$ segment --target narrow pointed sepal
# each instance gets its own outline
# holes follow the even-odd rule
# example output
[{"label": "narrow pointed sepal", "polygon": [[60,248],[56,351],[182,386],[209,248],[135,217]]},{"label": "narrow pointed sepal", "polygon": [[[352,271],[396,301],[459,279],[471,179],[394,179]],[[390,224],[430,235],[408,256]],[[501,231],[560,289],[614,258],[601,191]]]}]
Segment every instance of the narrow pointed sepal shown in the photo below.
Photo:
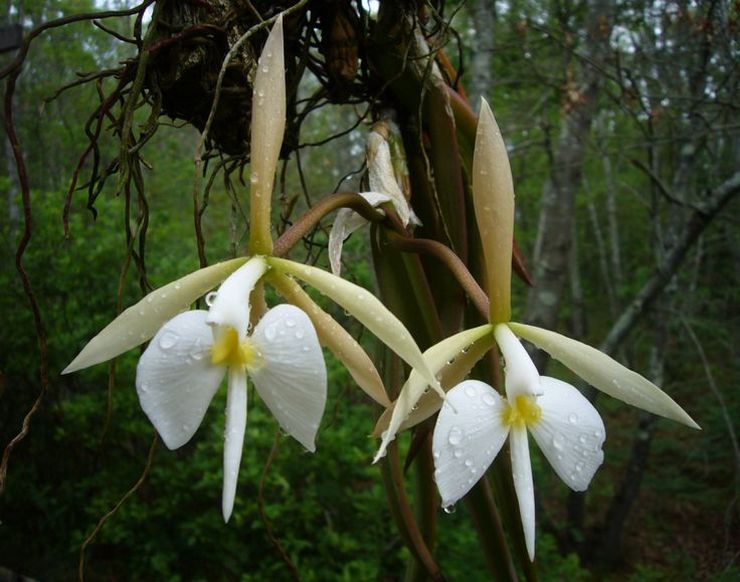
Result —
[{"label": "narrow pointed sepal", "polygon": [[224,469],[222,499],[222,512],[224,521],[228,522],[233,510],[235,500],[237,483],[247,420],[247,377],[245,371],[237,369],[229,369],[225,432],[224,437]]},{"label": "narrow pointed sepal", "polygon": [[654,384],[639,374],[627,368],[597,349],[557,333],[537,327],[516,323],[509,323],[510,328],[520,337],[529,341],[555,358],[595,388],[613,397],[657,415],[665,417],[699,430],[699,425],[669,396]]},{"label": "narrow pointed sepal", "polygon": [[535,547],[535,504],[531,463],[527,431],[523,426],[514,425],[510,432],[510,447],[513,482],[518,502],[526,546],[530,560],[534,561]]},{"label": "narrow pointed sepal", "polygon": [[481,238],[486,268],[488,290],[490,301],[490,321],[495,324],[509,321],[511,317],[511,301],[510,297],[514,216],[514,193],[512,175],[506,147],[496,120],[487,102],[482,98],[481,109],[477,129],[473,163],[472,188],[476,220]]},{"label": "narrow pointed sepal", "polygon": [[251,259],[227,278],[219,288],[208,313],[207,323],[212,326],[233,328],[239,335],[240,340],[245,340],[248,330],[250,314],[250,295],[255,286],[267,269],[267,265],[263,257],[258,256]]},{"label": "narrow pointed sepal", "polygon": [[502,419],[506,404],[503,398],[492,388],[483,382],[468,380],[457,385],[448,392],[448,397],[441,409],[434,429],[432,446],[435,469],[434,475],[442,500],[442,506],[447,507],[453,505],[469,491],[487,470],[505,442],[509,429],[503,424]]},{"label": "narrow pointed sepal", "polygon": [[367,354],[357,341],[331,316],[320,308],[306,292],[292,279],[280,273],[273,272],[269,276],[269,281],[283,297],[304,311],[310,318],[316,330],[320,343],[329,349],[332,353],[347,369],[354,380],[365,393],[383,407],[389,407],[391,403],[377,369]]},{"label": "narrow pointed sepal", "polygon": [[207,408],[222,380],[226,370],[224,366],[214,366],[211,362],[212,333],[205,320],[208,312],[197,310],[180,314],[165,324],[155,336],[139,360],[136,377],[136,388],[142,408],[169,449],[176,449],[189,441],[201,423]]},{"label": "narrow pointed sepal", "polygon": [[387,309],[384,304],[371,293],[361,287],[318,268],[300,264],[292,261],[271,257],[266,259],[275,270],[301,279],[334,301],[352,315],[392,350],[422,375],[429,385],[444,398],[444,393],[438,381],[428,368],[418,347],[410,333],[400,320]]},{"label": "narrow pointed sepal", "polygon": [[597,410],[575,387],[554,378],[542,377],[543,394],[536,401],[541,411],[541,418],[528,426],[540,449],[560,478],[574,491],[585,491],[604,458],[602,448],[605,438],[605,429],[604,424]]},{"label": "narrow pointed sepal", "polygon": [[[417,369],[413,369],[401,390],[394,406],[387,429],[383,431],[381,444],[373,462],[376,462],[385,455],[386,448],[394,438],[402,425],[416,408],[420,399],[430,385],[427,377],[421,374]],[[438,373],[451,362],[462,355],[464,350],[482,338],[491,335],[493,328],[489,323],[485,325],[458,333],[436,344],[425,351],[423,357],[431,373],[436,377]],[[459,375],[467,373],[477,360],[464,358],[471,366],[466,370],[458,368]],[[441,400],[438,395],[433,398],[441,404]],[[431,416],[438,407],[428,412]]]},{"label": "narrow pointed sepal", "polygon": [[149,340],[168,321],[178,314],[188,309],[196,300],[225,279],[245,263],[246,259],[238,258],[228,261],[218,263],[191,273],[150,293],[136,304],[128,308],[119,315],[89,342],[71,363],[64,369],[63,374],[68,374],[111,359]]},{"label": "narrow pointed sepal", "polygon": [[[490,326],[486,324],[487,330],[479,329],[485,334],[467,345],[468,340],[476,335],[466,337],[462,343],[466,343],[457,354],[451,349],[445,354],[439,353],[440,358],[435,365],[430,360],[429,355],[434,346],[423,353],[432,370],[439,379],[443,389],[447,391],[464,380],[478,361],[491,349],[495,342]],[[425,390],[406,418],[400,425],[397,432],[408,429],[422,422],[434,414],[441,408],[443,402],[436,392]],[[386,409],[378,420],[372,434],[378,439],[389,427],[392,416],[398,401],[395,401],[390,407]],[[443,341],[455,341],[453,336]],[[442,368],[436,368],[441,362]],[[476,330],[467,330],[471,332]]]},{"label": "narrow pointed sepal", "polygon": [[327,376],[323,354],[314,328],[307,314],[293,305],[278,305],[267,312],[257,325],[251,339],[258,352],[258,360],[249,372],[260,396],[278,421],[283,430],[298,441],[309,451],[315,452],[315,437],[324,411],[327,394]]},{"label": "narrow pointed sepal", "polygon": [[254,81],[253,100],[251,123],[251,203],[250,212],[252,228],[250,235],[250,252],[268,254],[272,252],[272,242],[270,234],[270,219],[271,199],[276,168],[285,130],[286,104],[285,75],[282,16],[279,16],[269,35],[259,59]]}]

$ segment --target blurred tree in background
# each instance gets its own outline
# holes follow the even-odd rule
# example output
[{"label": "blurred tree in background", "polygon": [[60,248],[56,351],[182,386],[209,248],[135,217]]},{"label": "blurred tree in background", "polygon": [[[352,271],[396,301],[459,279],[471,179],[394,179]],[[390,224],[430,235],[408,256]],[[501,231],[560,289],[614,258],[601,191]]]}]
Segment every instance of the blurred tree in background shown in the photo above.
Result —
[{"label": "blurred tree in background", "polygon": [[[731,2],[593,0],[556,2],[310,0],[286,20],[289,113],[273,215],[278,235],[330,192],[363,192],[365,134],[373,120],[393,121],[406,152],[412,206],[424,222],[416,234],[446,243],[478,274],[477,232],[465,210],[470,142],[460,137],[464,119],[447,113],[467,96],[476,112],[481,95],[492,103],[509,149],[517,198],[517,242],[535,285],[514,284],[517,319],[557,329],[597,346],[659,384],[689,411],[704,430],[694,433],[603,398],[597,401],[608,428],[607,459],[586,494],[569,493],[539,457],[534,457],[539,529],[537,571],[517,563],[522,578],[549,580],[731,580],[737,577],[740,452],[736,432],[740,414],[737,291],[740,281],[740,246],[735,195],[740,191],[738,94],[738,7]],[[245,252],[248,216],[250,72],[266,33],[262,29],[235,51],[206,140],[202,141],[224,55],[251,27],[293,3],[176,0],[145,3],[35,0],[5,3],[5,24],[22,24],[27,38],[21,50],[0,55],[5,87],[0,266],[0,441],[4,451],[0,516],[0,569],[45,579],[175,579],[421,580],[428,577],[394,524],[378,467],[370,464],[377,442],[369,436],[382,410],[359,392],[343,366],[329,358],[329,401],[318,439],[318,455],[306,456],[259,405],[251,409],[234,518],[224,526],[219,510],[223,394],[192,441],[176,452],[165,452],[139,406],[133,382],[137,351],[70,377],[59,374],[83,345],[117,313],[151,290],[197,268]],[[426,348],[473,317],[451,277],[430,278],[431,303],[462,306],[439,313],[438,330],[419,320],[415,296],[403,297],[389,283],[398,272],[434,272],[436,258],[384,253],[390,242],[375,230],[353,235],[343,253],[344,277],[378,292]],[[419,486],[423,454],[403,473],[418,521],[437,533],[426,540],[443,575],[450,580],[489,580],[487,551],[464,503],[453,516],[439,512],[439,500]],[[312,230],[292,252],[302,262],[325,264],[329,219]],[[341,309],[322,303],[378,361],[395,364]],[[410,459],[423,428],[399,439],[400,461]],[[8,128],[15,129],[25,163],[25,177],[19,177]],[[432,62],[440,68],[440,81],[427,81]],[[538,353],[539,368],[560,366]]]}]

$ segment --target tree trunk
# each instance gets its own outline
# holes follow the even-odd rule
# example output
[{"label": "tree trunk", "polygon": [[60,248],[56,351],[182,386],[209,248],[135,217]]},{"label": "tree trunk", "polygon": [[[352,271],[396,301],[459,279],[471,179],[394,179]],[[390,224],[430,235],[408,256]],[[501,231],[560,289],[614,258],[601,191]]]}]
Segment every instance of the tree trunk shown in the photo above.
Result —
[{"label": "tree trunk", "polygon": [[[587,17],[587,40],[581,51],[583,58],[576,63],[572,63],[565,77],[574,79],[566,88],[563,106],[563,120],[555,149],[552,153],[549,177],[544,187],[538,230],[533,259],[535,284],[529,294],[525,319],[531,324],[552,329],[557,327],[559,309],[567,282],[570,248],[571,248],[575,206],[575,193],[580,186],[587,141],[603,81],[603,73],[590,63],[602,63],[608,54],[613,4],[608,0],[591,0]],[[535,363],[541,371],[546,364],[548,355],[541,351],[535,355]]]}]

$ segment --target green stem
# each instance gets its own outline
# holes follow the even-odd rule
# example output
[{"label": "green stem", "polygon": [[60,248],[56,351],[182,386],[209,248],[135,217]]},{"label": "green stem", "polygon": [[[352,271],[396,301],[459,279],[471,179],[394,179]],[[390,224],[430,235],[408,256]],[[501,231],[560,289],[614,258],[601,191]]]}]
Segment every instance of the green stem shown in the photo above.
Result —
[{"label": "green stem", "polygon": [[408,547],[423,568],[430,579],[436,582],[444,582],[445,579],[425,542],[414,516],[404,489],[404,480],[396,440],[388,446],[387,455],[383,460],[381,466],[384,488],[398,527],[406,541]]},{"label": "green stem", "polygon": [[315,227],[326,215],[340,208],[351,208],[371,222],[380,222],[386,218],[384,214],[374,208],[359,194],[352,192],[342,192],[325,197],[313,206],[276,240],[273,246],[272,256],[284,257],[292,247]]},{"label": "green stem", "polygon": [[483,476],[465,498],[467,504],[480,541],[484,549],[484,554],[488,565],[496,580],[517,582],[518,578],[515,567],[506,540],[502,523],[493,496],[488,478]]},{"label": "green stem", "polygon": [[432,255],[444,263],[455,277],[460,285],[466,292],[477,309],[486,320],[487,320],[489,305],[487,296],[465,265],[453,251],[443,244],[433,240],[425,239],[415,239],[404,237],[392,232],[388,234],[389,239],[395,247],[404,252],[423,253]]}]

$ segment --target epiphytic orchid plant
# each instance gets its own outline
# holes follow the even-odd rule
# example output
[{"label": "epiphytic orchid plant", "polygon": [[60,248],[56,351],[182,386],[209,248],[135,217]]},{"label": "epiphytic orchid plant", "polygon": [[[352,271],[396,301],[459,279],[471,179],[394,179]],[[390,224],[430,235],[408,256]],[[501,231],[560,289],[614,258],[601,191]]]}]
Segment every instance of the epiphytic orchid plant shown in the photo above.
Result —
[{"label": "epiphytic orchid plant", "polygon": [[[167,446],[173,450],[189,442],[202,420],[207,406],[225,375],[228,379],[227,416],[224,453],[223,517],[228,521],[232,511],[246,425],[247,376],[251,376],[259,394],[285,431],[311,451],[316,450],[314,442],[326,400],[326,372],[319,344],[324,343],[344,363],[361,388],[382,405],[390,404],[375,367],[357,342],[298,286],[293,277],[303,280],[344,308],[422,375],[445,396],[408,330],[376,297],[364,289],[320,269],[272,256],[273,243],[270,231],[271,194],[285,123],[285,93],[282,18],[278,18],[264,47],[255,76],[252,122],[251,225],[250,247],[253,257],[235,259],[201,269],[153,292],[121,314],[86,345],[63,373],[69,373],[108,360],[154,337],[138,362],[136,383],[141,405]],[[281,305],[264,312],[259,290],[265,279],[293,305]],[[188,310],[193,302],[223,280],[208,310]],[[255,292],[260,313],[254,314]],[[250,336],[249,332],[253,318],[258,320]]]},{"label": "epiphytic orchid plant", "polygon": [[[426,381],[412,370],[391,413],[381,420],[382,440],[376,459],[382,457],[399,430],[417,424],[441,408],[433,434],[435,477],[444,506],[451,506],[467,493],[488,468],[509,436],[513,477],[528,555],[533,561],[535,519],[533,482],[527,434],[528,429],[557,474],[574,491],[584,491],[603,460],[604,425],[595,408],[575,387],[553,378],[541,377],[517,336],[532,342],[598,389],[630,404],[695,428],[700,428],[683,409],[654,384],[592,347],[548,330],[512,322],[510,291],[514,221],[514,195],[511,171],[504,142],[490,107],[483,99],[476,137],[473,165],[473,199],[484,253],[489,294],[489,323],[457,334],[428,349],[423,355],[433,373],[446,376],[442,383],[449,388],[447,401],[443,403],[436,395],[425,395]],[[505,398],[487,384],[472,380],[460,382],[476,362],[495,342],[505,361]]]}]

